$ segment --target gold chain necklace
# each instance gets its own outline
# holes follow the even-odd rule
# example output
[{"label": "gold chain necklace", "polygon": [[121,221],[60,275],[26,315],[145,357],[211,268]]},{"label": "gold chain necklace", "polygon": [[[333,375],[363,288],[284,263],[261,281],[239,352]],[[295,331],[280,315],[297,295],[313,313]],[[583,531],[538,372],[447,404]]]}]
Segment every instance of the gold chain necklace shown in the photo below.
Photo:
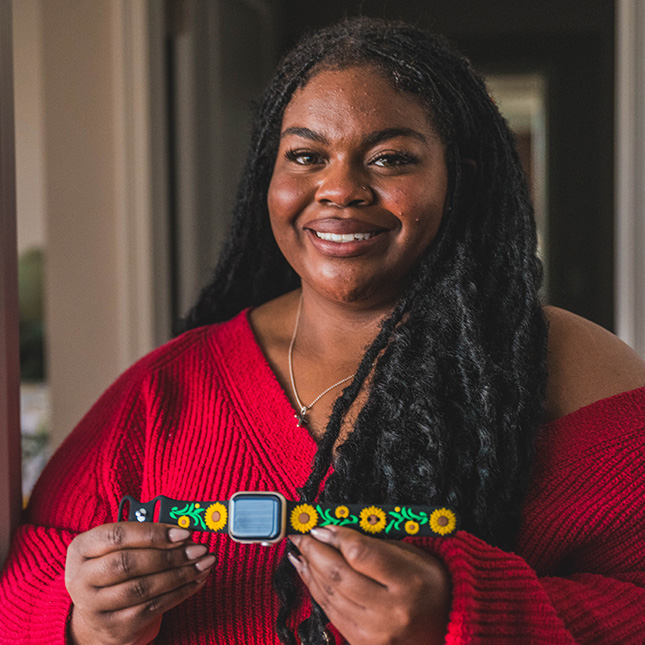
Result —
[{"label": "gold chain necklace", "polygon": [[321,393],[308,405],[303,404],[299,397],[296,388],[293,367],[292,355],[300,319],[302,304],[302,295],[299,302],[295,324],[289,348],[288,359],[289,370],[293,394],[300,412],[294,415],[297,420],[297,426],[301,427],[307,424],[306,414],[322,397],[335,388],[344,383],[354,378],[355,373],[335,383],[326,389]]}]

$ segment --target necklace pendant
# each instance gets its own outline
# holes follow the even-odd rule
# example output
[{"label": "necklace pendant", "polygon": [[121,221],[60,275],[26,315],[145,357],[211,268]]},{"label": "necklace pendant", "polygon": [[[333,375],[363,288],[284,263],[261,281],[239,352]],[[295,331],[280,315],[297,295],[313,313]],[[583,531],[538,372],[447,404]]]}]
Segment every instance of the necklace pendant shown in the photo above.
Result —
[{"label": "necklace pendant", "polygon": [[297,427],[301,427],[306,426],[308,422],[306,418],[307,409],[303,407],[300,411],[299,413],[294,414],[294,418],[298,419],[297,420]]}]

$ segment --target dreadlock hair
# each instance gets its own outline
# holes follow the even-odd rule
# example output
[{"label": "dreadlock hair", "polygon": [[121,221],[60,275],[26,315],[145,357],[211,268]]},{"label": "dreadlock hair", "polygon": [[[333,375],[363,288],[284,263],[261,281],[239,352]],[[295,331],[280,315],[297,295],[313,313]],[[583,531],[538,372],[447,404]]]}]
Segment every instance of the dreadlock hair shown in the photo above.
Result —
[{"label": "dreadlock hair", "polygon": [[[453,51],[443,38],[402,23],[355,17],[319,31],[301,41],[282,62],[257,111],[250,150],[239,189],[231,231],[211,284],[204,289],[185,322],[186,329],[229,319],[244,308],[258,305],[298,287],[300,280],[282,256],[270,231],[267,192],[277,151],[283,113],[294,92],[320,71],[367,65],[384,75],[397,90],[416,97],[425,107],[445,146],[449,178],[447,205],[438,235],[416,268],[409,285],[364,356],[354,379],[335,402],[324,437],[320,440],[310,476],[299,492],[304,501],[449,505],[457,511],[463,528],[504,549],[513,547],[532,460],[534,438],[542,417],[546,377],[547,329],[539,296],[543,268],[536,254],[536,236],[532,205],[511,133],[470,61]],[[273,579],[281,602],[276,628],[282,643],[296,643],[290,618],[303,590],[285,557]],[[333,473],[319,489],[333,459],[333,449],[344,419],[369,375],[369,394],[347,439],[337,450]],[[311,617],[297,629],[302,641],[316,645],[324,642],[325,613],[314,603]],[[476,163],[475,178],[466,182],[462,168]]]}]

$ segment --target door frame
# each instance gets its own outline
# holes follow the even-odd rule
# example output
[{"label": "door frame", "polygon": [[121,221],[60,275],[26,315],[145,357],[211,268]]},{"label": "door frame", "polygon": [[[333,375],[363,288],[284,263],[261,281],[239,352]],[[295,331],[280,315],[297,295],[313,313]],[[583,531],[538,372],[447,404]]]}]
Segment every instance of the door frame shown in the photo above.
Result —
[{"label": "door frame", "polygon": [[616,73],[615,156],[615,314],[617,335],[645,358],[645,77],[645,4],[640,0],[618,0],[616,5]]}]

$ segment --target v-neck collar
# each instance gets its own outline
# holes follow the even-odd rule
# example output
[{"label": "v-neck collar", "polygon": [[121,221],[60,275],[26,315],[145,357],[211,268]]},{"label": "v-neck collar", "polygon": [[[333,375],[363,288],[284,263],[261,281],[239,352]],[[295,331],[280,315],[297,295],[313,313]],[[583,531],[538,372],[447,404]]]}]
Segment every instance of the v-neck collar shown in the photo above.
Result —
[{"label": "v-neck collar", "polygon": [[264,454],[282,478],[286,493],[298,499],[296,488],[302,486],[310,474],[317,445],[304,427],[298,427],[294,417],[295,411],[263,353],[252,330],[247,308],[229,322],[214,326],[209,336],[211,349],[220,356],[223,371],[227,378],[232,401],[239,414],[253,431],[249,433],[249,438],[260,454]]}]

